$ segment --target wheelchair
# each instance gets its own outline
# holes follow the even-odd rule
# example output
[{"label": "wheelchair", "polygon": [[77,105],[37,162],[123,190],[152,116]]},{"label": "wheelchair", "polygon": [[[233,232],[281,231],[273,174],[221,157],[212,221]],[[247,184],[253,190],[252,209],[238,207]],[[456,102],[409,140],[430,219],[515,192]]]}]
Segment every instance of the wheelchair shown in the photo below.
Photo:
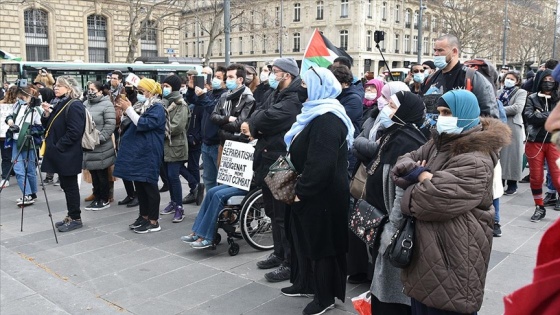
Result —
[{"label": "wheelchair", "polygon": [[271,220],[265,213],[261,188],[254,188],[244,196],[234,196],[228,199],[224,207],[219,214],[214,239],[212,245],[212,249],[216,249],[216,247],[221,241],[221,236],[218,230],[221,229],[226,233],[229,247],[228,251],[229,255],[234,256],[239,253],[239,244],[235,243],[235,239],[244,239],[249,245],[255,249],[263,251],[273,249],[272,228]]}]

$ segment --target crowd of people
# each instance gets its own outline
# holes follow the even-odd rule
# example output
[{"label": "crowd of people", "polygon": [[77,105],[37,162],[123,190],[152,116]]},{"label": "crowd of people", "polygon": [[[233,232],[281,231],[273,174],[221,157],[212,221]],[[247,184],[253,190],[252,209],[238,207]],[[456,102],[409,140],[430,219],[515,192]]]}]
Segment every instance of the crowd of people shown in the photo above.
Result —
[{"label": "crowd of people", "polygon": [[[499,213],[499,196],[516,194],[526,163],[530,172],[529,181],[536,209],[530,220],[537,223],[546,216],[546,205],[560,211],[560,202],[555,187],[560,187],[559,152],[551,136],[559,124],[548,117],[558,117],[560,68],[553,71],[558,62],[551,60],[524,82],[518,72],[503,68],[500,72],[487,60],[475,59],[461,64],[460,44],[455,36],[445,35],[435,40],[433,61],[412,65],[405,81],[386,82],[381,79],[357,79],[352,72],[352,59],[339,56],[329,68],[312,67],[302,73],[294,58],[279,58],[259,70],[242,64],[203,68],[201,74],[208,76],[203,88],[194,83],[198,71],[191,70],[184,79],[172,73],[160,82],[142,77],[136,85],[125,81],[122,72],[111,72],[108,83],[89,82],[84,93],[76,80],[68,75],[54,78],[42,70],[33,86],[5,86],[4,100],[0,101],[2,165],[2,187],[9,187],[11,161],[22,196],[16,202],[20,207],[34,203],[37,197],[36,157],[38,152],[25,139],[30,129],[42,157],[41,172],[57,175],[66,197],[67,216],[55,225],[61,233],[83,227],[77,175],[87,169],[93,188],[85,210],[99,211],[108,208],[114,200],[113,181],[122,178],[127,194],[117,204],[140,209],[129,228],[140,234],[161,231],[160,216],[173,214],[173,224],[184,221],[184,203],[202,205],[193,224],[180,239],[196,250],[213,246],[219,212],[230,197],[245,195],[245,190],[217,183],[221,154],[226,140],[254,144],[253,185],[261,187],[266,215],[271,219],[273,252],[256,266],[272,270],[264,275],[269,282],[291,281],[281,292],[285,295],[314,297],[302,313],[319,315],[335,306],[335,299],[345,300],[346,283],[370,283],[372,314],[475,314],[481,308],[493,237],[502,236]],[[380,231],[379,242],[370,247],[348,228],[348,216],[358,198],[387,215],[388,219]],[[293,205],[276,200],[264,180],[271,165],[281,156],[288,154],[298,175]],[[413,256],[408,267],[396,268],[384,253],[407,216],[417,219]],[[93,118],[100,140],[93,150],[83,151],[81,145],[88,114]],[[360,198],[350,195],[350,181],[362,167],[368,172]],[[169,191],[171,201],[161,208],[160,193]],[[543,196],[545,169],[548,192]],[[185,194],[181,176],[189,183]]]}]

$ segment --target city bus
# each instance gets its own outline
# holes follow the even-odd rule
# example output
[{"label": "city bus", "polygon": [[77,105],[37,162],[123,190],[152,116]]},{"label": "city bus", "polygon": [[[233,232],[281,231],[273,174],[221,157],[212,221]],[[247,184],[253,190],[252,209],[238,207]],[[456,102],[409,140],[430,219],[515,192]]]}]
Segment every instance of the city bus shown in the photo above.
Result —
[{"label": "city bus", "polygon": [[27,79],[31,84],[36,77],[39,71],[44,68],[55,78],[62,75],[69,75],[75,77],[83,88],[89,82],[98,81],[103,83],[107,81],[107,77],[113,70],[120,70],[123,74],[125,78],[129,73],[133,73],[141,77],[145,77],[153,79],[161,83],[167,75],[173,73],[185,78],[188,70],[195,70],[200,74],[202,69],[202,63],[178,64],[180,63],[167,64],[135,63],[131,64],[127,63],[90,63],[68,62],[15,62],[9,61],[1,64],[1,76],[2,82],[14,83],[18,79]]},{"label": "city bus", "polygon": [[404,80],[407,76],[410,70],[409,68],[392,68],[390,73],[389,75],[389,71],[383,71],[383,73],[387,82],[394,80],[397,81],[404,81]]}]

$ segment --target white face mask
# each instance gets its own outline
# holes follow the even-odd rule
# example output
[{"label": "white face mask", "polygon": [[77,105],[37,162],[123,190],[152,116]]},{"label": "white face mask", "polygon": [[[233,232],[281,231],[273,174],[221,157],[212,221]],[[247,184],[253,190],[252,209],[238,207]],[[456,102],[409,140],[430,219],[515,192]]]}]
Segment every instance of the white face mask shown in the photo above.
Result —
[{"label": "white face mask", "polygon": [[260,77],[259,77],[261,82],[268,82],[269,74],[268,72],[264,72],[264,71],[260,73]]},{"label": "white face mask", "polygon": [[366,92],[364,96],[365,99],[369,100],[373,100],[377,97],[377,93],[373,92]]},{"label": "white face mask", "polygon": [[507,89],[508,88],[514,87],[516,82],[513,80],[509,79],[505,79],[504,81],[504,85]]},{"label": "white face mask", "polygon": [[463,128],[461,127],[457,127],[458,119],[457,117],[447,116],[439,116],[437,122],[436,127],[439,134],[445,133],[452,134],[459,134],[462,132]]}]

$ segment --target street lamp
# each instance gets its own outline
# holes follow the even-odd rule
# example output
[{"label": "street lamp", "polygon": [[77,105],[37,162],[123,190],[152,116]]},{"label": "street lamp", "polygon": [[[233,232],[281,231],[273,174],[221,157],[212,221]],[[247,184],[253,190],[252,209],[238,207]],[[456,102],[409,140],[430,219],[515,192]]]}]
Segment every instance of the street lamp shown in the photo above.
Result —
[{"label": "street lamp", "polygon": [[225,51],[225,63],[226,67],[229,66],[230,62],[230,26],[231,22],[230,9],[230,0],[224,0],[224,19]]},{"label": "street lamp", "polygon": [[556,8],[557,9],[553,12],[554,18],[554,33],[553,45],[552,58],[555,59],[556,59],[556,49],[557,31],[557,21],[558,15],[557,17],[558,6],[558,2]]},{"label": "street lamp", "polygon": [[423,46],[422,48],[423,38],[423,12],[427,7],[423,5],[423,0],[420,0],[419,20],[418,23],[418,36],[417,49],[418,47],[417,56],[417,63],[420,64],[422,63],[422,52]]},{"label": "street lamp", "polygon": [[507,34],[509,19],[508,21],[507,9],[509,0],[506,0],[505,6],[504,21],[504,29],[502,53],[502,66],[503,68],[506,64],[506,59],[507,39]]},{"label": "street lamp", "polygon": [[283,14],[284,2],[285,1],[281,0],[280,13],[280,19],[279,38],[279,57],[282,58],[283,44]]}]

